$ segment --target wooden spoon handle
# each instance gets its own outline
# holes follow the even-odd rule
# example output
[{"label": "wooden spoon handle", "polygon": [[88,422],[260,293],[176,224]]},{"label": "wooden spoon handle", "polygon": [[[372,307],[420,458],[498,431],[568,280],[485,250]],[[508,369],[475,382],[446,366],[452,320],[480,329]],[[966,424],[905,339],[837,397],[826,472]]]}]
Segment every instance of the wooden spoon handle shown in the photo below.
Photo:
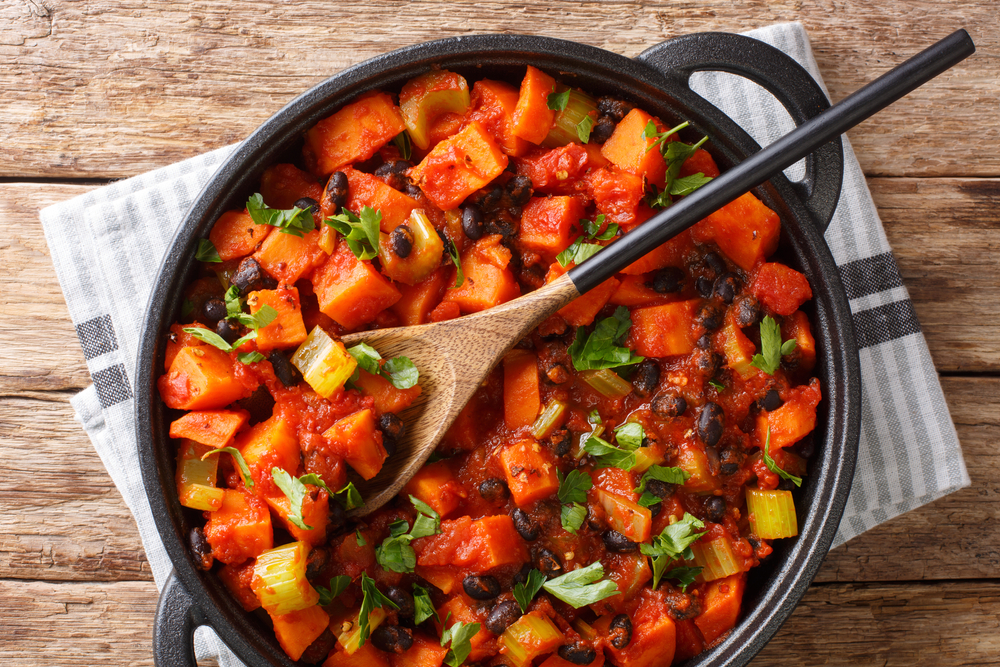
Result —
[{"label": "wooden spoon handle", "polygon": [[569,277],[581,293],[585,293],[662,243],[775,175],[926,82],[940,74],[975,52],[975,46],[967,32],[960,29],[871,82],[840,102],[818,115],[658,214],[569,272]]}]

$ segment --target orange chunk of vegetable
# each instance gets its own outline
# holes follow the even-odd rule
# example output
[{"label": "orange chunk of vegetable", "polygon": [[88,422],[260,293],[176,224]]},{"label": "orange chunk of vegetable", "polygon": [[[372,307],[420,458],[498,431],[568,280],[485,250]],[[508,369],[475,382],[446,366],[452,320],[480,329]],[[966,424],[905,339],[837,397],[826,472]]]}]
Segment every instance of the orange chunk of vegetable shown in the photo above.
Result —
[{"label": "orange chunk of vegetable", "polygon": [[461,310],[458,304],[454,302],[441,302],[431,312],[429,318],[430,322],[440,322],[458,318],[461,314]]},{"label": "orange chunk of vegetable", "polygon": [[478,122],[472,121],[460,132],[437,144],[419,164],[410,170],[409,176],[439,209],[448,210],[456,207],[468,196],[486,185],[502,173],[508,162],[508,158],[498,146],[491,135]]},{"label": "orange chunk of vegetable", "polygon": [[280,415],[276,414],[270,418],[253,426],[236,438],[235,445],[248,465],[255,483],[261,485],[265,492],[272,490],[271,471],[273,467],[281,468],[290,475],[296,475],[300,461],[300,452],[299,441],[294,427]]},{"label": "orange chunk of vegetable", "polygon": [[[682,268],[688,263],[687,259],[695,249],[690,230],[685,230],[673,238],[655,248],[642,257],[631,264],[621,272],[627,275],[639,275],[649,273],[668,266]],[[643,206],[640,210],[640,218],[644,221],[652,216],[652,211]],[[648,216],[645,211],[649,212]]]},{"label": "orange chunk of vegetable", "polygon": [[626,275],[622,277],[615,291],[611,296],[608,302],[614,305],[620,305],[629,307],[655,305],[661,303],[679,300],[679,294],[662,294],[657,292],[649,285],[654,276],[646,275]]},{"label": "orange chunk of vegetable", "polygon": [[250,558],[254,558],[273,547],[273,531],[267,504],[261,499],[242,489],[226,489],[222,507],[217,511],[211,512],[204,528],[206,539],[212,547],[213,556],[221,562],[228,564],[238,564]]},{"label": "orange chunk of vegetable", "polygon": [[719,480],[712,475],[707,457],[704,451],[697,446],[687,443],[682,443],[677,450],[677,465],[690,475],[683,488],[684,492],[707,494],[719,488]]},{"label": "orange chunk of vegetable", "polygon": [[534,67],[529,65],[525,76],[521,84],[517,104],[513,113],[513,133],[520,138],[535,144],[539,144],[545,139],[554,121],[555,111],[548,108],[548,96],[555,91],[555,79]]},{"label": "orange chunk of vegetable", "polygon": [[818,379],[812,378],[808,385],[795,387],[787,391],[783,405],[774,411],[758,414],[755,432],[755,443],[763,449],[769,431],[770,433],[769,452],[794,444],[813,431],[816,424],[816,409],[821,397],[821,392]]},{"label": "orange chunk of vegetable", "polygon": [[315,640],[328,628],[330,620],[329,615],[319,605],[281,615],[271,615],[276,637],[283,650],[294,661],[298,660]]},{"label": "orange chunk of vegetable", "polygon": [[330,653],[322,667],[389,667],[389,655],[377,649],[369,641],[352,653],[339,649]]},{"label": "orange chunk of vegetable", "polygon": [[556,467],[547,449],[532,440],[524,440],[507,446],[500,454],[500,460],[515,504],[522,508],[553,494],[558,490],[559,483],[556,472]]},{"label": "orange chunk of vegetable", "polygon": [[659,133],[667,130],[659,121],[640,109],[636,108],[631,111],[619,122],[610,138],[605,142],[600,153],[621,170],[633,175],[645,178],[647,182],[663,188],[666,169],[666,163],[658,147],[651,148],[656,139],[646,137],[644,131],[649,121],[653,121]]},{"label": "orange chunk of vegetable", "polygon": [[271,350],[296,347],[306,339],[307,335],[301,312],[299,294],[296,288],[283,286],[275,290],[263,290],[252,292],[248,295],[247,302],[253,315],[266,305],[278,312],[276,318],[269,324],[258,329],[256,341],[258,349],[265,353]]},{"label": "orange chunk of vegetable", "polygon": [[720,175],[720,171],[713,158],[710,153],[704,149],[697,149],[683,164],[679,173],[680,177],[701,173],[707,177],[714,178]]},{"label": "orange chunk of vegetable", "polygon": [[312,277],[312,283],[322,312],[347,329],[354,329],[373,320],[377,314],[394,304],[400,299],[400,292],[373,267],[370,262],[358,260],[345,244],[341,243],[325,263],[316,270]]},{"label": "orange chunk of vegetable", "polygon": [[383,146],[404,130],[405,126],[400,111],[393,102],[391,96],[385,93],[377,92],[365,96],[318,123],[307,132],[303,154],[311,172],[325,176],[345,165],[369,159]]},{"label": "orange chunk of vegetable", "polygon": [[692,227],[693,239],[700,243],[714,240],[724,254],[741,268],[748,271],[776,250],[780,236],[780,220],[776,213],[767,207],[751,193],[747,193],[713,213]]},{"label": "orange chunk of vegetable", "polygon": [[400,319],[402,325],[409,326],[427,323],[430,319],[430,314],[439,303],[448,285],[449,270],[443,267],[436,270],[420,282],[414,285],[400,284],[398,288],[402,297],[392,306],[392,310]]},{"label": "orange chunk of vegetable", "polygon": [[186,438],[205,445],[216,448],[226,446],[236,433],[240,429],[248,423],[249,413],[244,410],[214,410],[210,411],[193,411],[185,414],[170,424],[169,432],[170,438]]},{"label": "orange chunk of vegetable", "polygon": [[803,274],[780,263],[773,262],[763,264],[758,271],[749,287],[749,291],[769,309],[779,315],[787,316],[793,313],[805,302],[812,298],[812,292],[807,279]]},{"label": "orange chunk of vegetable", "polygon": [[605,215],[608,223],[616,223],[628,230],[636,224],[644,193],[643,178],[624,172],[617,172],[607,168],[601,168],[591,173],[588,178],[589,191],[595,202],[598,212]]},{"label": "orange chunk of vegetable", "polygon": [[256,225],[246,211],[234,211],[226,211],[217,221],[209,234],[209,240],[213,243],[223,262],[243,257],[253,252],[256,248],[266,237],[272,228],[267,225]]},{"label": "orange chunk of vegetable", "polygon": [[[469,604],[470,600],[462,595],[456,595],[448,600],[437,609],[438,617],[443,620],[433,623],[439,634],[447,627],[451,627],[455,622],[462,622],[466,624],[480,623],[480,630],[469,639],[471,650],[467,658],[467,662],[474,662],[491,656],[497,651],[497,644],[495,636],[485,627],[486,613],[478,608],[474,608]],[[446,622],[441,621],[448,618]]]},{"label": "orange chunk of vegetable", "polygon": [[[380,228],[382,232],[389,233],[409,218],[413,210],[421,206],[418,201],[391,187],[375,176],[349,168],[343,170],[348,180],[349,190],[346,208],[352,212],[359,213],[365,205],[382,213]],[[332,210],[323,214],[328,216],[333,214]]]},{"label": "orange chunk of vegetable", "polygon": [[701,634],[693,620],[675,621],[676,631],[676,650],[674,658],[679,662],[689,659],[701,653],[705,647]]},{"label": "orange chunk of vegetable", "polygon": [[617,554],[608,552],[601,558],[605,568],[606,578],[615,582],[618,588],[619,594],[595,604],[593,608],[597,612],[603,609],[604,604],[610,604],[616,611],[621,609],[625,603],[634,598],[652,578],[652,571],[650,567],[648,558],[640,553]]},{"label": "orange chunk of vegetable", "polygon": [[[554,653],[541,663],[539,667],[576,667],[575,664],[563,659],[556,653]],[[605,663],[605,657],[602,652],[596,652],[594,661],[585,666],[588,667],[602,667]]]},{"label": "orange chunk of vegetable", "polygon": [[329,497],[327,491],[319,487],[311,485],[305,485],[308,491],[303,499],[301,507],[301,519],[311,529],[303,529],[293,523],[289,518],[293,512],[290,501],[281,490],[276,490],[266,495],[265,499],[274,514],[280,522],[282,527],[297,541],[301,541],[313,547],[323,545],[326,540],[326,528],[329,522]]},{"label": "orange chunk of vegetable", "polygon": [[421,634],[414,634],[413,643],[408,650],[400,654],[389,654],[391,667],[441,667],[449,649],[441,646],[439,641],[429,639]]},{"label": "orange chunk of vegetable", "polygon": [[379,471],[388,455],[382,443],[382,435],[377,427],[373,412],[369,409],[365,409],[341,419],[322,434],[330,444],[331,451],[346,460],[348,464],[366,480],[374,477]]},{"label": "orange chunk of vegetable", "polygon": [[[550,194],[571,194],[586,188],[586,184],[577,179],[590,167],[600,167],[600,164],[595,165],[592,155],[588,148],[576,143],[571,143],[551,150],[535,149],[522,157],[515,160],[517,174],[530,177],[535,192]],[[602,157],[597,152],[596,157]]]},{"label": "orange chunk of vegetable", "polygon": [[428,504],[443,517],[454,511],[467,496],[463,486],[458,480],[447,461],[439,461],[423,467],[407,484],[402,491],[402,495],[407,496],[412,495]]},{"label": "orange chunk of vegetable", "polygon": [[806,373],[810,372],[814,367],[816,358],[816,347],[815,340],[811,332],[808,316],[803,311],[797,311],[786,317],[781,324],[782,340],[795,339],[797,348],[788,355],[784,356],[785,363],[799,371]]},{"label": "orange chunk of vegetable", "polygon": [[694,313],[701,301],[694,299],[632,310],[632,326],[628,335],[628,344],[640,355],[650,357],[662,357],[691,353],[694,348]]},{"label": "orange chunk of vegetable", "polygon": [[355,386],[366,396],[371,396],[374,400],[376,410],[380,415],[388,412],[398,413],[411,405],[421,392],[420,386],[416,385],[407,389],[399,389],[383,377],[371,374],[359,368],[359,378],[354,381]]},{"label": "orange chunk of vegetable", "polygon": [[261,177],[260,193],[266,205],[272,208],[281,209],[291,209],[300,198],[307,197],[319,201],[324,189],[317,181],[315,177],[299,169],[291,164],[279,164],[268,168]]},{"label": "orange chunk of vegetable", "polygon": [[676,644],[676,630],[674,620],[663,612],[663,603],[658,596],[647,595],[634,614],[632,640],[624,649],[617,649],[612,645],[606,646],[612,663],[618,667],[658,667],[662,665],[669,665],[673,661]]},{"label": "orange chunk of vegetable", "polygon": [[532,145],[514,133],[513,115],[517,105],[519,94],[517,89],[503,82],[484,79],[474,83],[471,96],[472,111],[468,115],[468,120],[479,122],[496,140],[501,149],[509,156],[517,156],[524,155]]},{"label": "orange chunk of vegetable", "polygon": [[475,249],[489,240],[485,237],[481,239],[460,257],[465,279],[461,287],[449,287],[445,293],[443,301],[457,303],[463,314],[474,313],[500,304],[520,296],[520,288],[512,273],[507,268],[499,268],[493,263],[484,259]]},{"label": "orange chunk of vegetable", "polygon": [[[608,302],[619,286],[619,280],[614,277],[610,277],[602,283],[569,303],[557,312],[565,321],[575,326],[586,326],[592,323],[598,313]],[[550,283],[565,273],[571,266],[563,267],[557,263],[552,263],[546,278],[546,282]]]},{"label": "orange chunk of vegetable", "polygon": [[[517,532],[509,515],[490,515],[474,521],[466,515],[454,520],[441,522],[441,533],[412,541],[418,562],[417,574],[423,576],[420,566],[434,568],[445,566],[453,566],[466,569],[466,573],[471,572],[479,573],[504,565],[520,565],[528,560],[528,553],[524,541]],[[464,574],[458,573],[459,586]]]},{"label": "orange chunk of vegetable", "polygon": [[533,197],[523,208],[520,231],[519,244],[523,247],[541,254],[546,261],[552,262],[558,254],[568,247],[579,234],[579,221],[584,217],[586,212],[584,203],[580,197],[572,196],[558,196],[554,197]]},{"label": "orange chunk of vegetable", "polygon": [[265,271],[285,285],[293,285],[296,281],[321,264],[327,259],[327,255],[320,246],[320,231],[315,230],[306,233],[301,237],[276,231],[268,235],[253,256]]},{"label": "orange chunk of vegetable", "polygon": [[651,533],[652,519],[651,510],[623,497],[600,488],[594,488],[592,492],[599,503],[606,513],[610,524],[613,528],[635,542],[641,543],[648,541]]},{"label": "orange chunk of vegetable", "polygon": [[739,616],[745,583],[745,573],[739,573],[710,583],[703,596],[703,612],[693,620],[695,624],[701,632],[706,644],[710,645],[735,626]]},{"label": "orange chunk of vegetable", "polygon": [[399,92],[400,108],[404,122],[413,144],[423,151],[431,147],[430,127],[436,119],[447,113],[464,116],[470,105],[470,95],[468,85],[464,77],[446,70],[433,70],[409,80]]},{"label": "orange chunk of vegetable", "polygon": [[241,398],[248,396],[251,392],[237,380],[233,373],[233,363],[229,355],[210,345],[197,345],[182,348],[175,356],[168,372],[158,379],[158,389],[165,404],[172,409],[189,410],[208,410],[222,408]]},{"label": "orange chunk of vegetable", "polygon": [[226,564],[216,572],[219,577],[233,596],[248,613],[261,607],[261,603],[252,589],[252,582],[254,574],[254,567],[255,561],[251,559],[237,564]]},{"label": "orange chunk of vegetable", "polygon": [[532,424],[537,416],[541,406],[537,359],[535,354],[527,350],[513,348],[503,359],[504,377],[504,420],[507,428],[513,430],[523,428]]}]

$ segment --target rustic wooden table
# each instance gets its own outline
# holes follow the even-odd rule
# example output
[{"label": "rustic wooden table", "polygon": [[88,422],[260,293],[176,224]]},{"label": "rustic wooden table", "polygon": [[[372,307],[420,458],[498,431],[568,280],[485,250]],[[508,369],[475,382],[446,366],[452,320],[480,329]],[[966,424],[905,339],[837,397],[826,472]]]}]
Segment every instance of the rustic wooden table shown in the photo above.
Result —
[{"label": "rustic wooden table", "polygon": [[0,265],[6,286],[0,296],[0,665],[151,665],[150,638],[157,595],[132,518],[73,414],[68,399],[90,383],[38,221],[38,209],[116,179],[137,174],[239,140],[295,95],[343,67],[397,47],[446,36],[497,31],[546,34],[591,44],[631,56],[669,37],[704,30],[736,31],[797,19],[810,31],[818,64],[835,100],[956,28],[967,27],[980,49],[976,56],[850,133],[923,325],[964,450],[973,486],[889,522],[830,553],[814,584],[788,623],[753,665],[1000,665],[1000,325],[995,311],[1000,300],[1000,102],[1000,7],[995,0],[744,0],[523,2],[358,0],[341,4],[268,0],[187,3],[168,0],[0,0],[0,220]]}]

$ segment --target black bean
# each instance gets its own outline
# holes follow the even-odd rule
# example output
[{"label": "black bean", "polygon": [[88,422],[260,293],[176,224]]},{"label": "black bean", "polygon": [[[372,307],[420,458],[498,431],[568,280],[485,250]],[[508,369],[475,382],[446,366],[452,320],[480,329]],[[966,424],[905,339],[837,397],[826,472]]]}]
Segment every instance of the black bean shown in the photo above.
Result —
[{"label": "black bean", "polygon": [[739,469],[739,465],[735,463],[730,462],[726,462],[720,464],[720,474],[724,476],[730,476],[736,473]]},{"label": "black bean", "polygon": [[422,195],[422,191],[419,186],[411,183],[407,183],[403,192],[408,196],[412,198],[417,199]]},{"label": "black bean", "polygon": [[708,497],[705,501],[704,507],[706,517],[710,522],[717,523],[721,523],[725,517],[727,508],[725,499],[720,496],[713,496]]},{"label": "black bean", "polygon": [[463,231],[468,238],[472,240],[478,240],[483,236],[485,229],[484,221],[481,208],[474,204],[468,204],[462,210],[462,225]]},{"label": "black bean", "polygon": [[214,561],[212,553],[212,547],[208,542],[201,527],[195,527],[190,532],[188,536],[188,543],[196,564],[198,568],[206,571],[211,569]]},{"label": "black bean", "polygon": [[710,303],[706,302],[701,304],[695,316],[695,322],[709,332],[717,330],[722,325],[723,315],[720,309]]},{"label": "black bean", "polygon": [[790,491],[795,489],[796,487],[793,481],[789,479],[783,479],[783,478],[779,480],[777,487],[779,490],[783,490]]},{"label": "black bean", "polygon": [[614,552],[623,553],[632,552],[638,550],[638,544],[630,540],[624,535],[618,531],[609,529],[602,534],[602,539],[606,548],[610,551]]},{"label": "black bean", "polygon": [[631,620],[625,613],[617,615],[613,618],[609,627],[609,633],[610,643],[617,649],[621,650],[628,646],[632,640],[633,628]]},{"label": "black bean", "polygon": [[613,134],[617,124],[610,116],[603,115],[598,118],[592,129],[590,137],[591,142],[598,144],[604,144]]},{"label": "black bean", "polygon": [[557,651],[559,657],[573,664],[580,665],[588,665],[596,659],[596,653],[594,649],[582,644],[567,644],[559,647]]},{"label": "black bean", "polygon": [[651,407],[654,413],[664,418],[674,418],[683,414],[687,409],[687,405],[686,401],[682,396],[671,394],[657,396],[653,401]]},{"label": "black bean", "polygon": [[227,316],[227,310],[224,300],[212,298],[205,301],[202,308],[203,315],[209,320],[214,322],[223,319]]},{"label": "black bean", "polygon": [[608,96],[603,96],[597,99],[597,108],[600,114],[611,117],[616,123],[621,121],[634,107],[625,101]]},{"label": "black bean", "polygon": [[569,453],[572,443],[572,437],[569,431],[565,429],[560,429],[553,432],[549,437],[549,442],[554,454],[558,457],[562,457]]},{"label": "black bean", "polygon": [[526,584],[529,576],[530,572],[534,569],[531,564],[525,563],[518,572],[514,575],[513,582],[515,584],[519,583]]},{"label": "black bean", "polygon": [[735,314],[735,320],[737,325],[742,328],[752,326],[758,323],[762,316],[761,308],[758,300],[752,296],[746,295],[740,295],[734,300]]},{"label": "black bean", "polygon": [[711,335],[706,333],[699,337],[695,343],[695,347],[699,349],[707,349],[711,347],[712,340]]},{"label": "black bean", "polygon": [[631,381],[634,391],[636,395],[644,398],[651,394],[657,389],[660,378],[660,369],[658,363],[652,359],[646,359],[637,366],[635,371],[632,376]]},{"label": "black bean", "polygon": [[333,501],[328,503],[329,510],[329,518],[327,526],[327,533],[330,534],[337,532],[346,524],[347,520],[346,512],[339,502]]},{"label": "black bean", "polygon": [[373,156],[366,160],[356,162],[352,165],[355,170],[369,174],[373,174],[378,168],[384,164],[384,160],[380,153],[376,152]]},{"label": "black bean", "polygon": [[700,296],[707,299],[711,297],[714,289],[714,284],[712,280],[701,277],[696,280],[695,285],[697,291]]},{"label": "black bean", "polygon": [[414,242],[414,237],[412,232],[408,226],[404,225],[399,225],[392,232],[389,239],[391,248],[394,254],[401,258],[405,258],[409,256],[412,250]]},{"label": "black bean", "polygon": [[236,272],[231,279],[231,283],[238,288],[240,296],[246,297],[252,291],[263,289],[265,285],[265,274],[259,263],[253,257],[246,257],[239,264]]},{"label": "black bean", "polygon": [[559,556],[552,551],[544,547],[537,550],[535,560],[536,568],[549,579],[559,576],[563,573],[563,566]]},{"label": "black bean", "polygon": [[468,596],[477,600],[489,600],[497,597],[500,593],[500,584],[496,578],[488,575],[467,575],[463,581],[463,589]]},{"label": "black bean", "polygon": [[517,175],[510,179],[505,186],[509,197],[514,206],[523,206],[529,201],[533,193],[532,182],[530,178],[524,175]]},{"label": "black bean", "polygon": [[489,478],[480,483],[478,490],[483,499],[491,503],[500,503],[505,501],[510,495],[509,487],[505,481],[499,478]]},{"label": "black bean", "polygon": [[524,511],[519,508],[514,510],[512,516],[515,527],[520,536],[527,541],[533,541],[537,539],[540,533],[540,525],[534,520]]},{"label": "black bean", "polygon": [[378,426],[383,436],[383,445],[391,456],[393,452],[389,449],[395,450],[395,448],[405,436],[406,432],[406,428],[404,423],[398,416],[390,412],[382,414],[379,418]]},{"label": "black bean", "polygon": [[703,607],[699,598],[675,589],[665,588],[664,605],[669,616],[676,621],[690,620],[701,614]]},{"label": "black bean", "polygon": [[238,401],[237,405],[250,413],[250,423],[255,424],[269,419],[273,414],[273,409],[275,404],[275,400],[265,385],[261,383],[251,396]]},{"label": "black bean", "polygon": [[314,199],[308,197],[304,197],[299,199],[294,203],[294,207],[296,207],[302,210],[310,210],[313,212],[317,211],[319,207],[319,203]]},{"label": "black bean", "polygon": [[703,261],[706,266],[712,270],[716,275],[725,272],[726,266],[724,261],[716,252],[710,252],[704,256]]},{"label": "black bean", "polygon": [[285,387],[289,387],[297,386],[302,379],[302,376],[298,369],[291,363],[285,353],[279,350],[274,350],[268,357],[276,376]]},{"label": "black bean", "polygon": [[396,604],[398,608],[397,613],[400,618],[409,618],[414,616],[415,608],[413,599],[410,593],[403,588],[398,586],[390,586],[386,592],[386,597]]},{"label": "black bean", "polygon": [[761,400],[761,407],[768,412],[776,410],[782,406],[783,402],[778,392],[770,388]]},{"label": "black bean", "polygon": [[337,641],[337,637],[332,632],[328,626],[315,641],[313,641],[300,658],[300,662],[307,664],[316,664],[326,659],[331,650],[333,649]]},{"label": "black bean", "polygon": [[685,275],[683,270],[675,267],[666,267],[659,270],[654,274],[650,285],[652,289],[658,293],[674,293],[682,291]]},{"label": "black bean", "polygon": [[696,351],[694,360],[697,368],[705,373],[707,376],[712,377],[718,373],[725,361],[724,357],[720,353],[705,349]]},{"label": "black bean", "polygon": [[711,402],[707,402],[700,412],[697,423],[697,431],[699,436],[707,446],[715,446],[721,438],[723,430],[723,424],[725,415],[723,409],[718,404]]},{"label": "black bean", "polygon": [[389,653],[401,654],[408,650],[413,644],[413,637],[411,631],[407,628],[396,625],[384,625],[384,624],[373,630],[370,637],[373,645],[380,650]]},{"label": "black bean", "polygon": [[651,494],[661,499],[673,494],[676,489],[676,485],[667,483],[657,479],[647,479],[645,490]]},{"label": "black bean", "polygon": [[232,343],[236,341],[241,335],[241,330],[238,325],[228,320],[220,320],[216,326],[215,332],[227,342]]},{"label": "black bean", "polygon": [[649,507],[651,514],[653,518],[657,517],[661,512],[663,508],[663,504],[659,502],[654,504]]},{"label": "black bean", "polygon": [[797,452],[802,457],[807,459],[812,457],[815,451],[815,441],[812,434],[806,436],[792,446],[793,450]]},{"label": "black bean", "polygon": [[[327,564],[329,559],[329,551],[321,547],[315,547],[310,550],[307,558],[306,577],[310,582],[316,582],[321,575]],[[318,582],[322,585],[328,585],[329,582]]]},{"label": "black bean", "polygon": [[518,603],[513,600],[507,600],[500,603],[493,607],[485,622],[486,629],[496,635],[501,635],[505,630],[522,616],[522,612]]},{"label": "black bean", "polygon": [[349,194],[349,185],[347,177],[345,173],[341,171],[333,173],[327,185],[326,190],[329,200],[334,206],[332,213],[335,213],[346,204]]},{"label": "black bean", "polygon": [[489,212],[496,209],[500,202],[503,196],[503,189],[498,183],[488,190],[481,198],[478,203],[484,212]]},{"label": "black bean", "polygon": [[737,275],[731,272],[724,274],[717,278],[714,284],[714,294],[723,300],[727,304],[732,303],[741,285]]}]

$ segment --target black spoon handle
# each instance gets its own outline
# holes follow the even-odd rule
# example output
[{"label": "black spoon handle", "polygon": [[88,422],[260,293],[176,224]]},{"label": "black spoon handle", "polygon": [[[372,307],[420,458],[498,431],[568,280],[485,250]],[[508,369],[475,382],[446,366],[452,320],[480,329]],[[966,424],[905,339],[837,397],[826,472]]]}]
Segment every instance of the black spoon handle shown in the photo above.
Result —
[{"label": "black spoon handle", "polygon": [[581,294],[588,291],[641,257],[649,251],[753,188],[761,184],[820,147],[976,52],[975,46],[966,30],[960,29],[904,62],[726,172],[656,215],[585,262],[569,271],[568,275]]}]

